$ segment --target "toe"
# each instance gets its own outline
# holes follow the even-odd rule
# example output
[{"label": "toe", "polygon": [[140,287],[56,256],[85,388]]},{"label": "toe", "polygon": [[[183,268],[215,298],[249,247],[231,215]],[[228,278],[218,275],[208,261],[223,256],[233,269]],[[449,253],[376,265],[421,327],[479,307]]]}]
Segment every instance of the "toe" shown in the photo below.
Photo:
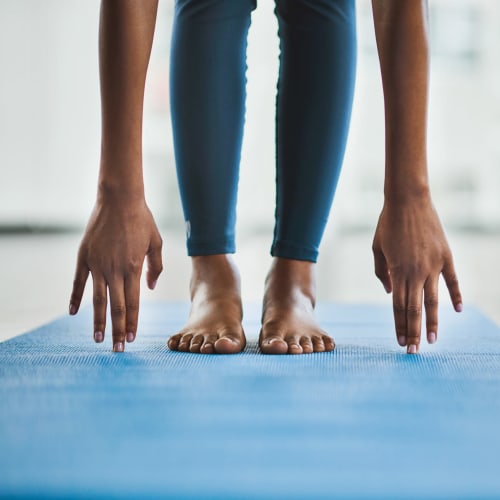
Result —
[{"label": "toe", "polygon": [[203,343],[204,339],[203,335],[199,334],[193,336],[190,342],[189,351],[192,353],[199,353],[200,351],[201,346]]},{"label": "toe", "polygon": [[174,351],[178,350],[179,341],[180,341],[182,335],[180,334],[176,334],[172,336],[171,336],[168,341],[168,345],[169,349],[174,350]]},{"label": "toe", "polygon": [[261,332],[260,348],[262,353],[267,354],[286,354],[288,351],[288,345],[281,337],[277,336],[270,336],[262,339],[262,334]]},{"label": "toe", "polygon": [[314,352],[324,352],[326,349],[324,342],[323,337],[317,336],[312,337],[312,341]]},{"label": "toe", "polygon": [[178,346],[178,350],[184,352],[188,352],[190,347],[191,340],[193,336],[192,334],[188,333],[184,334],[183,334],[179,342]]},{"label": "toe", "polygon": [[241,337],[235,334],[226,334],[220,337],[214,344],[214,348],[216,353],[223,354],[232,354],[241,352],[245,346],[245,342],[241,340]]},{"label": "toe", "polygon": [[314,350],[311,339],[310,337],[302,337],[300,341],[300,344],[304,353],[310,353],[314,352]]},{"label": "toe", "polygon": [[302,354],[303,352],[302,346],[300,344],[300,337],[298,336],[293,336],[288,339],[287,338],[288,344],[288,353],[291,354]]},{"label": "toe", "polygon": [[199,352],[203,354],[211,354],[215,353],[215,350],[214,345],[217,339],[217,335],[211,334],[206,336],[202,345]]},{"label": "toe", "polygon": [[326,351],[333,351],[335,348],[335,343],[333,339],[331,337],[327,335],[323,335],[323,341],[325,348]]}]

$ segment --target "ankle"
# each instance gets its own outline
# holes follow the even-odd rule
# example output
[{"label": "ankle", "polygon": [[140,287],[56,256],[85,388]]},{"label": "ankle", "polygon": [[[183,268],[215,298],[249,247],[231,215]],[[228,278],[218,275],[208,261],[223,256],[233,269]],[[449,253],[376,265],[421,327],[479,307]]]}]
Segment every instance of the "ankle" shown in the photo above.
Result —
[{"label": "ankle", "polygon": [[275,302],[278,297],[283,298],[287,302],[296,300],[305,299],[309,300],[314,309],[316,297],[315,262],[305,261],[275,257],[272,263],[265,281],[264,305],[270,302]]},{"label": "ankle", "polygon": [[233,295],[240,298],[240,278],[238,270],[231,256],[227,254],[216,254],[218,255],[198,256],[192,257],[192,272],[190,284],[191,298],[193,299],[194,295],[203,290],[203,295],[212,297],[217,296],[229,296]]}]

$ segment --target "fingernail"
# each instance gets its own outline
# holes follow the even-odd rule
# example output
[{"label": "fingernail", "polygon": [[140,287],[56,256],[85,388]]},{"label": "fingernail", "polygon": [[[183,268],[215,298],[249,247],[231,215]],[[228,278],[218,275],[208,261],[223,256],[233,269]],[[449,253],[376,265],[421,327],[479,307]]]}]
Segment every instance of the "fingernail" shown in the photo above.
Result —
[{"label": "fingernail", "polygon": [[417,346],[413,344],[410,344],[408,347],[408,351],[407,349],[408,354],[416,354],[417,352]]},{"label": "fingernail", "polygon": [[437,338],[436,333],[432,332],[431,331],[428,335],[428,340],[430,344],[434,344],[435,343]]},{"label": "fingernail", "polygon": [[405,346],[406,344],[406,337],[404,336],[399,336],[398,338],[398,342],[400,346]]},{"label": "fingernail", "polygon": [[157,280],[155,280],[151,285],[151,289],[153,290],[155,289],[157,284]]},{"label": "fingernail", "polygon": [[96,331],[94,334],[94,339],[96,343],[100,343],[103,341],[104,335],[103,337],[103,332],[99,331]]},{"label": "fingernail", "polygon": [[128,342],[130,343],[134,341],[135,337],[134,333],[132,332],[128,332],[126,337],[127,341]]},{"label": "fingernail", "polygon": [[124,343],[122,342],[116,342],[113,347],[113,351],[116,352],[124,352]]},{"label": "fingernail", "polygon": [[458,303],[455,307],[456,312],[462,312],[463,308],[463,304],[462,303]]},{"label": "fingernail", "polygon": [[75,305],[74,304],[70,304],[69,307],[69,314],[71,315],[75,315],[77,311],[77,309]]}]

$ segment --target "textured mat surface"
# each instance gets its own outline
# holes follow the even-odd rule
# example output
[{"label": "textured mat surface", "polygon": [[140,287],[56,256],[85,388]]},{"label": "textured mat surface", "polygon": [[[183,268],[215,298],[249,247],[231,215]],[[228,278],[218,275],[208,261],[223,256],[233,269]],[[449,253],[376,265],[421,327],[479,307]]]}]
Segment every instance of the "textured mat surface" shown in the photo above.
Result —
[{"label": "textured mat surface", "polygon": [[[141,333],[125,354],[111,354],[109,337],[103,345],[95,345],[91,338],[91,312],[88,308],[76,318],[64,318],[0,345],[0,497],[115,497],[312,498],[316,497],[341,498],[500,498],[500,329],[472,308],[459,315],[442,310],[439,344],[423,348],[420,356],[406,356],[394,341],[391,313],[386,307],[319,305],[317,314],[323,326],[334,335],[338,346],[335,352],[302,356],[262,356],[253,340],[243,354],[232,356],[209,356],[169,352],[165,345],[168,335],[180,327],[187,313],[187,304],[149,303],[141,309]],[[250,308],[245,326],[250,337],[258,332],[258,308]]]}]

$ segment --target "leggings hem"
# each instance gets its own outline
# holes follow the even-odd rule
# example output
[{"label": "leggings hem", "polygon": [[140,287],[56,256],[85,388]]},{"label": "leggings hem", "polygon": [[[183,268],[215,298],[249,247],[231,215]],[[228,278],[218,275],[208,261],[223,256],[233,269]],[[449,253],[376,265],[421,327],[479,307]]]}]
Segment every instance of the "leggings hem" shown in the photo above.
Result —
[{"label": "leggings hem", "polygon": [[316,249],[308,248],[303,246],[297,245],[293,243],[280,241],[282,242],[274,242],[271,248],[271,255],[274,257],[278,257],[296,260],[307,261],[313,262],[313,263],[317,262],[318,255],[318,251]]},{"label": "leggings hem", "polygon": [[187,243],[187,252],[189,257],[198,256],[203,256],[223,254],[234,254],[236,250],[235,248],[235,244],[231,242],[223,242],[219,243]]}]

